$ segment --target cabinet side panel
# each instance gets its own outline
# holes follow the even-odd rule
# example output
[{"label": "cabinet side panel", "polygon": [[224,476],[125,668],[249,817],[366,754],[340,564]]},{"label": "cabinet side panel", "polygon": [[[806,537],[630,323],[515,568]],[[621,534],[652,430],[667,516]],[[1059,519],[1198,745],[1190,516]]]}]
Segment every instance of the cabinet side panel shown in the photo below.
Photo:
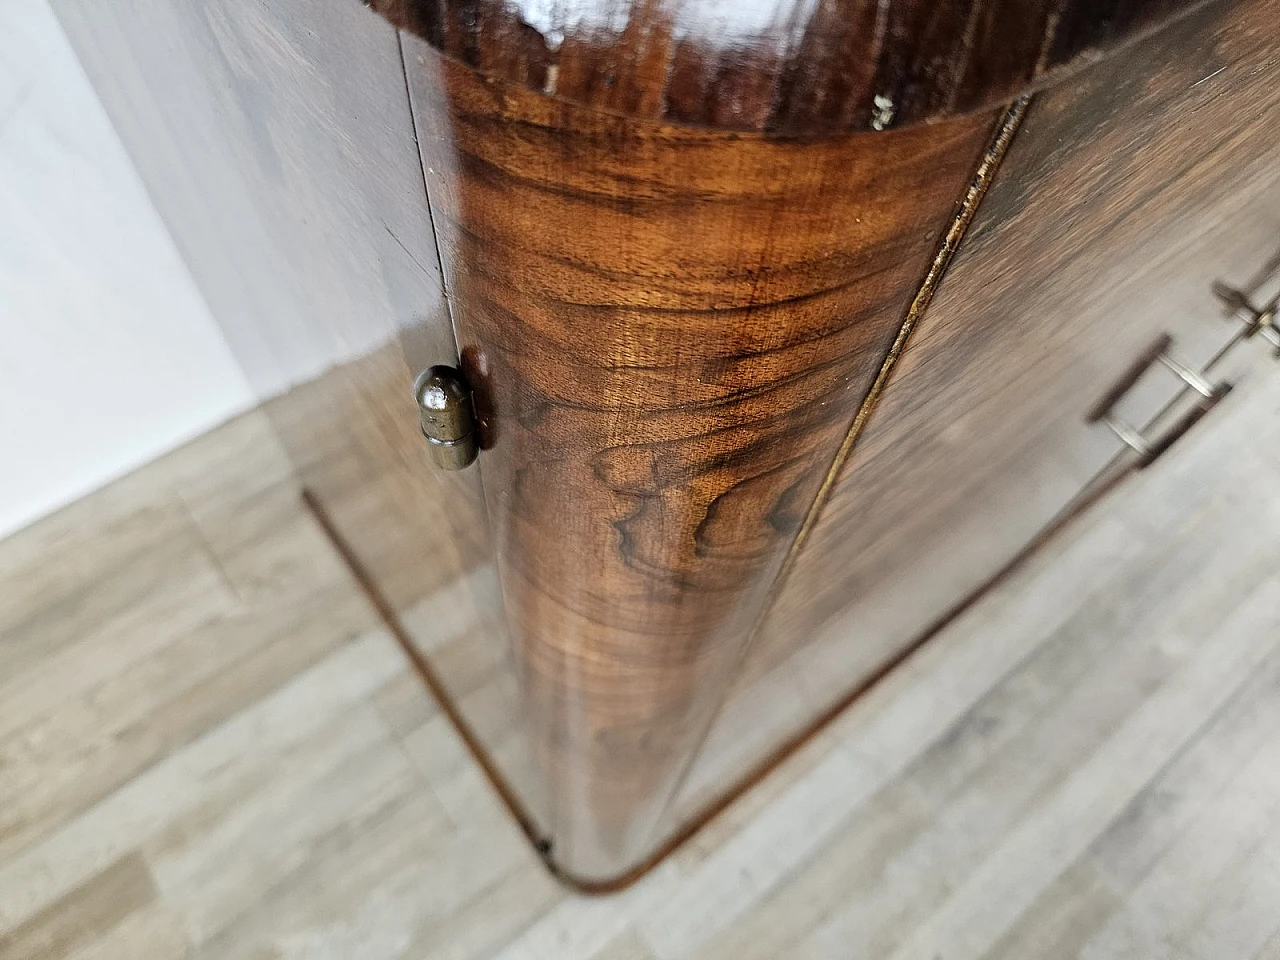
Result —
[{"label": "cabinet side panel", "polygon": [[466,369],[480,392],[487,448],[480,458],[507,613],[522,673],[528,725],[550,801],[554,861],[583,880],[603,880],[633,866],[679,823],[662,815],[730,679],[780,566],[901,320],[991,132],[990,114],[899,132],[804,140],[698,131],[611,116],[484,77],[406,36],[406,57],[448,288]]},{"label": "cabinet side panel", "polygon": [[[1085,423],[1085,413],[1157,335],[1168,330],[1186,362],[1203,363],[1232,333],[1210,288],[1218,278],[1244,287],[1280,244],[1280,64],[1273,36],[1280,9],[1276,0],[1215,4],[1128,52],[1035,99],[970,229],[762,628],[680,803],[690,811],[724,789],[724,780],[805,729],[907,648],[1014,557],[1121,448],[1108,429]],[[1127,403],[1123,413],[1137,423],[1175,392],[1176,381],[1156,373]]]},{"label": "cabinet side panel", "polygon": [[[397,35],[389,23],[351,0],[203,0],[197,4],[169,0],[56,0],[54,6],[152,197],[300,474],[379,591],[389,602],[479,737],[536,814],[537,801],[520,742],[518,692],[509,662],[477,473],[443,476],[426,461],[411,389],[415,372],[429,363],[456,363]],[[432,700],[423,690],[421,717],[430,714]]]}]

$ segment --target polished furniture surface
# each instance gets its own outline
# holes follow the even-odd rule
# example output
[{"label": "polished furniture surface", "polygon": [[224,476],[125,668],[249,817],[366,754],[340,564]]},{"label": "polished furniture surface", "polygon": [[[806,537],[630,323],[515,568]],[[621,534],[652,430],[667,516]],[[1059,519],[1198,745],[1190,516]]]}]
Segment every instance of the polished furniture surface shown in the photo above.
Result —
[{"label": "polished furniture surface", "polygon": [[[831,494],[754,642],[683,800],[692,807],[724,787],[721,779],[809,728],[818,702],[835,707],[971,596],[1072,502],[1124,447],[1111,432],[1086,422],[1088,410],[1157,335],[1172,333],[1176,355],[1198,368],[1235,335],[1212,288],[1218,280],[1269,298],[1275,287],[1263,268],[1280,250],[1280,53],[1269,28],[1280,8],[1263,2],[1205,8],[1133,50],[1036,97],[936,294],[855,448],[834,478]],[[1141,424],[1174,395],[1178,381],[1154,372],[1123,400],[1124,416]],[[1238,354],[1216,373],[1233,380]]]},{"label": "polished furniture surface", "polygon": [[[203,290],[257,383],[284,368],[297,386],[267,408],[317,512],[522,825],[553,868],[585,889],[607,889],[634,878],[971,599],[1094,490],[1099,473],[1133,468],[1116,433],[1087,414],[1158,334],[1171,333],[1192,376],[1233,335],[1212,292],[1216,281],[1251,299],[1278,233],[1276,0],[1021,4],[824,3],[741,13],[714,3],[561,6],[377,3],[390,22],[351,3],[138,0],[130,15],[84,0],[57,0],[60,14]],[[476,464],[453,474],[435,470],[419,429],[414,377],[432,364],[456,365],[471,391],[480,451]],[[1146,377],[1120,405],[1140,425],[1178,392]]]},{"label": "polished furniture surface", "polygon": [[644,853],[737,665],[790,545],[871,382],[988,137],[990,114],[882,135],[847,135],[811,143],[675,128],[604,115],[480,77],[417,44],[405,46],[444,275],[464,371],[481,400],[483,475],[509,629],[519,661],[529,731],[551,794],[557,856],[594,876]]},{"label": "polished furniture surface", "polygon": [[449,57],[484,75],[609,113],[712,129],[766,132],[786,136],[815,136],[859,130],[877,130],[995,107],[1196,7],[1188,0],[850,0],[734,2],[730,0],[574,0],[552,3],[476,0],[373,0],[372,6]]}]

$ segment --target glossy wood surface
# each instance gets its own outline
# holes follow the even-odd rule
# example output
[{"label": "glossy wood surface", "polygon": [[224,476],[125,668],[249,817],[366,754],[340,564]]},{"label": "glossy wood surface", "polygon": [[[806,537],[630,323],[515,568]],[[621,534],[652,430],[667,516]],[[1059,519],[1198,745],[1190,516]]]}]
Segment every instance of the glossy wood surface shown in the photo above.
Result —
[{"label": "glossy wood surface", "polygon": [[373,6],[447,55],[486,74],[577,103],[632,117],[718,129],[762,131],[805,136],[896,126],[997,106],[1077,61],[1084,62],[1197,6],[1196,0],[772,0],[756,3],[727,0],[578,0],[553,4],[525,0],[373,0]]},{"label": "glossy wood surface", "polygon": [[993,127],[990,115],[899,133],[851,136],[807,144],[756,136],[708,133],[617,118],[494,81],[406,40],[407,62],[454,324],[487,430],[480,466],[492,521],[507,618],[520,662],[529,730],[549,788],[554,861],[579,878],[604,880],[635,864],[668,828],[662,813],[739,658],[780,564],[911,299]]},{"label": "glossy wood surface", "polygon": [[[767,619],[689,781],[680,805],[693,810],[889,662],[1011,559],[1122,447],[1106,427],[1085,422],[1091,407],[1159,333],[1168,331],[1185,362],[1201,364],[1233,333],[1210,289],[1219,278],[1246,289],[1280,245],[1280,51],[1274,38],[1280,7],[1276,0],[1250,0],[1209,7],[1134,51],[1036,98],[971,228]],[[1121,406],[1121,413],[1139,424],[1175,392],[1178,381],[1158,369]],[[1214,430],[1212,412],[1196,430]]]}]

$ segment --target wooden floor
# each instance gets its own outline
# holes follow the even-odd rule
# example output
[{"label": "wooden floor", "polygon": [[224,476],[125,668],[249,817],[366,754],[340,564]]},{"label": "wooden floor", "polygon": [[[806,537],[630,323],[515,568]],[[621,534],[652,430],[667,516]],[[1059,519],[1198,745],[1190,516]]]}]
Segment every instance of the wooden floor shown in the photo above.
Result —
[{"label": "wooden floor", "polygon": [[173,958],[662,958],[1090,958],[1280,958],[1280,389],[1263,378],[1237,392],[1157,468],[1130,482],[961,618],[636,887],[608,899],[571,896],[546,876],[307,513],[259,414],[248,415],[0,544],[0,958]]}]

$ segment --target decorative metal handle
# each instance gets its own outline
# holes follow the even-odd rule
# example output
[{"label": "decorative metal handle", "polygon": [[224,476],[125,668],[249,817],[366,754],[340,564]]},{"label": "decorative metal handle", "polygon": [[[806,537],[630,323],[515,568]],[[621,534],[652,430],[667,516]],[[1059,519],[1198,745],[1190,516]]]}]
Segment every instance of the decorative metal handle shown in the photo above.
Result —
[{"label": "decorative metal handle", "polygon": [[[1159,336],[1131,365],[1086,415],[1086,423],[1104,423],[1123,442],[1138,454],[1138,468],[1146,467],[1166,451],[1211,409],[1231,391],[1232,385],[1224,380],[1214,384],[1206,379],[1201,372],[1191,369],[1176,359],[1170,352],[1174,342],[1171,335],[1164,333]],[[1128,391],[1157,363],[1176,375],[1185,387],[1200,396],[1196,404],[1158,436],[1149,437],[1140,430],[1115,415],[1114,408]]]},{"label": "decorative metal handle", "polygon": [[435,365],[422,372],[415,380],[414,395],[419,409],[421,429],[433,462],[442,469],[462,470],[476,459],[478,448],[475,420],[471,394],[460,372],[449,366]]},{"label": "decorative metal handle", "polygon": [[1260,334],[1274,349],[1274,356],[1280,360],[1280,327],[1277,323],[1277,308],[1280,304],[1280,292],[1260,307],[1254,306],[1248,295],[1219,281],[1215,281],[1212,286],[1213,293],[1224,305],[1228,319],[1236,318],[1244,322],[1246,326],[1242,336],[1247,339]]}]

